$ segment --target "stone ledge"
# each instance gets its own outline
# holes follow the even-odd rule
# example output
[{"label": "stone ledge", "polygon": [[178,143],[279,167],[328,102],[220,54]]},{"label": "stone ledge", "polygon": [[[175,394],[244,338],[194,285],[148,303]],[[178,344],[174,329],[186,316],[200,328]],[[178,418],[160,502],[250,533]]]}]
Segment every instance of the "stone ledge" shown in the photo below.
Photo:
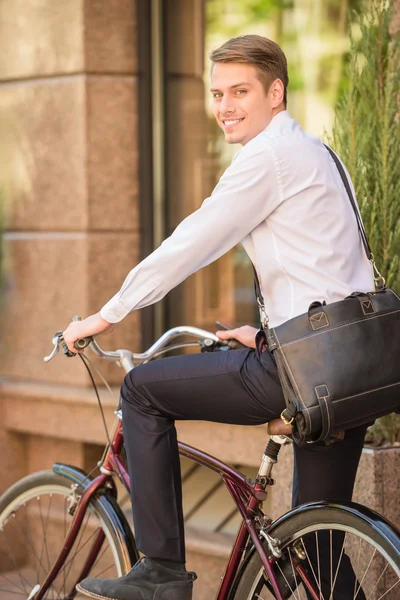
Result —
[{"label": "stone ledge", "polygon": [[234,536],[229,536],[207,532],[192,528],[186,526],[186,539],[187,569],[195,571],[198,575],[198,579],[194,586],[193,596],[194,600],[209,600],[216,597],[220,582],[227,565],[227,561],[234,541]]},{"label": "stone ledge", "polygon": [[[5,379],[0,382],[0,389],[3,405],[3,426],[11,431],[100,444],[104,444],[106,439],[95,395],[91,388]],[[256,426],[252,427],[227,425],[201,421],[178,421],[177,426],[179,440],[203,450],[230,464],[235,463],[252,466],[258,466],[267,441],[266,426]],[[111,399],[105,388],[99,388],[100,395],[107,422],[110,428],[114,419],[115,401]],[[119,388],[112,388],[116,399],[119,395]]]},{"label": "stone ledge", "polygon": [[233,544],[235,540],[235,536],[231,535],[200,530],[196,528],[185,526],[185,539],[187,552],[202,554],[219,558],[228,559],[230,555]]},{"label": "stone ledge", "polygon": [[[0,391],[2,398],[3,427],[7,430],[15,432],[47,436],[75,441],[84,441],[90,443],[104,444],[106,438],[96,398],[93,391],[88,388],[11,380],[3,380],[0,384]],[[108,392],[100,387],[100,396],[109,428],[114,420],[115,401],[107,396]]]}]

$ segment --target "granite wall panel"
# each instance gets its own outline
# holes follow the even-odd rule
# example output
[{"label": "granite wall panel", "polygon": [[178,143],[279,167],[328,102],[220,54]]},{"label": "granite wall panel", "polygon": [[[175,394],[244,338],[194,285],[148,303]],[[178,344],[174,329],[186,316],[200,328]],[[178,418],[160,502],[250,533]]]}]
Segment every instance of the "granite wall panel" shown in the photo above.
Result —
[{"label": "granite wall panel", "polygon": [[[28,460],[26,440],[26,436],[18,434],[14,432],[7,431],[4,427],[0,427],[0,463],[1,471],[0,484],[0,495],[2,495],[14,482],[27,475],[28,470],[27,466]],[[4,418],[4,399],[0,397],[0,414],[2,422]]]},{"label": "granite wall panel", "polygon": [[[114,294],[118,292],[128,272],[137,264],[139,255],[139,235],[134,233],[115,232],[103,233],[90,233],[88,241],[88,271],[87,275],[88,283],[87,295],[88,315],[98,311]],[[141,345],[140,311],[133,311],[109,334],[99,337],[98,342],[106,350],[115,350],[119,348],[126,348],[139,353],[144,350]],[[119,386],[122,382],[125,373],[121,368],[107,361],[103,361],[100,367],[102,373],[108,382]]]},{"label": "granite wall panel", "polygon": [[2,375],[36,381],[41,381],[85,383],[87,378],[82,369],[77,369],[76,359],[67,359],[61,355],[46,365],[43,361],[43,357],[52,351],[52,338],[56,331],[64,329],[73,315],[87,315],[87,240],[83,233],[70,234],[56,233],[33,233],[9,233],[5,235],[6,264],[7,268],[1,315],[1,328],[0,359],[2,367]]},{"label": "granite wall panel", "polygon": [[134,77],[89,76],[87,82],[87,169],[89,204],[89,228],[119,231],[138,229],[138,166],[137,143],[137,85]]},{"label": "granite wall panel", "polygon": [[136,4],[135,0],[84,0],[85,44],[85,55],[86,69],[92,73],[132,73],[137,71],[137,54],[136,50],[137,42]]},{"label": "granite wall panel", "polygon": [[[50,381],[61,383],[87,384],[87,379],[84,370],[77,367],[76,359],[67,359],[60,355],[47,364],[43,363],[43,357],[51,352],[52,346],[51,340],[56,331],[64,329],[74,315],[86,316],[98,311],[119,289],[129,270],[136,265],[138,253],[138,238],[136,234],[112,233],[57,233],[8,233],[5,237],[7,264],[6,284],[1,315],[1,332],[0,357],[2,364],[2,373],[12,377],[19,377],[36,381]],[[133,313],[125,322],[107,337],[101,338],[109,350],[124,347],[140,351],[139,313]],[[111,377],[110,382],[121,383],[123,374],[116,368],[104,364],[104,374]]]},{"label": "granite wall panel", "polygon": [[55,439],[57,438],[31,435],[28,435],[26,440],[28,457],[28,468],[29,472],[35,472],[41,470],[47,469],[51,470],[55,462],[61,462],[83,468],[84,464],[84,444],[74,441]]},{"label": "granite wall panel", "polygon": [[81,72],[84,67],[84,41],[83,0],[0,0],[0,36],[1,42],[0,65],[0,80],[6,80]]},{"label": "granite wall panel", "polygon": [[86,162],[85,85],[83,76],[71,77],[0,85],[0,178],[4,199],[6,223],[5,228],[13,230],[51,230],[66,231],[86,228],[87,220],[87,198],[85,166]]}]

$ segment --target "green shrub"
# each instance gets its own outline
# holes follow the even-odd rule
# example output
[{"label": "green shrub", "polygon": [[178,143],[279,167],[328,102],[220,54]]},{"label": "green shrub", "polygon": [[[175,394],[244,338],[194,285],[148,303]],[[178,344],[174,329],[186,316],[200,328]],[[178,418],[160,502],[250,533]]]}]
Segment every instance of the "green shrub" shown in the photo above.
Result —
[{"label": "green shrub", "polygon": [[[364,2],[362,7],[355,15],[350,35],[351,45],[346,66],[345,86],[336,106],[334,127],[330,143],[346,164],[354,184],[366,231],[378,268],[390,286],[399,291],[400,287],[400,67],[400,34],[391,35],[390,29],[394,0],[370,0]],[[400,442],[400,415],[391,415],[377,421],[368,434],[370,441],[390,443]]]}]

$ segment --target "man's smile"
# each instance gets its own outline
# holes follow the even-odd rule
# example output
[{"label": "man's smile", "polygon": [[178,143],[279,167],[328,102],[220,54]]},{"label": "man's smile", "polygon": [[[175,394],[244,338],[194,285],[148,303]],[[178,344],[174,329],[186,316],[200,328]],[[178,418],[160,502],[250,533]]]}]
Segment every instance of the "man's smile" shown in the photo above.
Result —
[{"label": "man's smile", "polygon": [[225,128],[230,128],[235,126],[242,122],[245,119],[243,118],[238,118],[236,119],[222,119],[222,122]]}]

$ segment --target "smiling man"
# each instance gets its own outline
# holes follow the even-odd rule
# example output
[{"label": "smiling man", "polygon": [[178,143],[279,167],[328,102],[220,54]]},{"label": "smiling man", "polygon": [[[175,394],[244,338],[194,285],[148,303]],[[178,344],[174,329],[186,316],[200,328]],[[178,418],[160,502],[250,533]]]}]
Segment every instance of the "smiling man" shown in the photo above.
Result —
[{"label": "smiling man", "polygon": [[[366,291],[373,288],[372,269],[363,251],[354,214],[335,164],[319,139],[305,133],[286,110],[287,71],[286,58],[278,45],[262,36],[250,35],[230,40],[211,54],[212,74],[211,92],[214,99],[214,113],[228,143],[241,143],[242,147],[212,193],[197,211],[187,217],[164,243],[131,271],[117,294],[97,313],[80,322],[70,324],[63,335],[71,350],[76,339],[107,332],[130,312],[156,302],[191,274],[219,258],[239,242],[243,244],[258,273],[271,325],[275,326],[306,311],[314,300],[330,302],[342,299],[355,290]],[[236,338],[249,348],[235,351],[175,357],[158,360],[135,368],[126,377],[121,391],[124,433],[132,488],[132,502],[137,546],[145,556],[126,576],[114,580],[86,579],[77,588],[92,598],[122,600],[191,600],[194,574],[186,571],[179,457],[174,419],[195,419],[245,425],[258,425],[279,417],[285,404],[275,365],[268,351],[260,353],[255,349],[255,328],[246,326],[226,332],[217,332],[221,338]],[[343,501],[350,500],[366,428],[361,427],[347,432],[345,438],[323,453],[295,448],[298,478],[294,503],[333,498]],[[345,600],[349,579],[354,585],[354,574],[349,564],[337,578],[334,600]],[[326,595],[329,583],[322,581],[322,594]],[[358,599],[365,599],[360,589]]]},{"label": "smiling man", "polygon": [[[225,140],[229,143],[238,143],[245,145],[267,127],[273,116],[284,110],[286,106],[286,90],[288,82],[285,59],[283,53],[281,57],[281,77],[272,82],[260,73],[256,66],[250,66],[245,63],[215,62],[212,69],[212,86],[210,91],[214,99],[214,114],[218,123],[225,134]],[[213,59],[218,61],[218,50],[213,53]],[[267,85],[271,95],[264,93]],[[269,87],[273,82],[273,88]],[[280,101],[278,107],[276,101]]]}]

